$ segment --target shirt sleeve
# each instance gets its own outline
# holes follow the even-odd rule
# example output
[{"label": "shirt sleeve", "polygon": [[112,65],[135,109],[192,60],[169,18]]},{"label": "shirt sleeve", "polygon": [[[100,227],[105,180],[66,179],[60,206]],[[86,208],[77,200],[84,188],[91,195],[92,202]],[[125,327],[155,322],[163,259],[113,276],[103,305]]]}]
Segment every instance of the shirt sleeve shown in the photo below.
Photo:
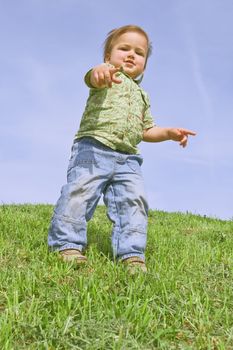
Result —
[{"label": "shirt sleeve", "polygon": [[150,104],[149,98],[147,94],[143,90],[144,99],[146,106],[146,108],[144,114],[143,123],[143,127],[144,131],[146,129],[153,128],[151,127],[155,126],[155,123],[153,119],[153,116],[151,115]]},{"label": "shirt sleeve", "polygon": [[90,77],[92,70],[91,68],[86,74],[84,78],[85,84],[90,88],[95,88],[91,85],[90,81]]}]

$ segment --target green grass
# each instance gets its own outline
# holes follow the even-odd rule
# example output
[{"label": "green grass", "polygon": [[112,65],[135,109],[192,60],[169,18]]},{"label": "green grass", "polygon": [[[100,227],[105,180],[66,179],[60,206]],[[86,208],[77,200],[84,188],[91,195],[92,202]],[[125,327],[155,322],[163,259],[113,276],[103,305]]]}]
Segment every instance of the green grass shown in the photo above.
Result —
[{"label": "green grass", "polygon": [[149,273],[145,275],[129,276],[122,266],[113,263],[110,242],[111,225],[105,216],[105,207],[98,207],[94,217],[88,227],[89,245],[86,253],[90,262],[87,266],[78,269],[71,265],[62,263],[55,254],[49,253],[47,247],[47,233],[53,208],[49,205],[1,205],[0,213],[0,349],[6,350],[19,349],[88,349],[92,350],[163,349],[214,349],[233,349],[233,222],[202,217],[197,215],[151,211],[149,217],[148,245],[146,254]]}]

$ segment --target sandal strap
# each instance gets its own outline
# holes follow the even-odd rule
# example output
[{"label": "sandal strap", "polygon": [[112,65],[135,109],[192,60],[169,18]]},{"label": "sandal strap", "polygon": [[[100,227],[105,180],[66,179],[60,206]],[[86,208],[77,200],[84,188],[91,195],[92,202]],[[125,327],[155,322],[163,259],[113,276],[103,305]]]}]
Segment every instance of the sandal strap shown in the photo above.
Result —
[{"label": "sandal strap", "polygon": [[133,257],[129,257],[129,258],[123,260],[124,263],[129,264],[141,264],[145,265],[145,263],[140,257],[134,256]]}]

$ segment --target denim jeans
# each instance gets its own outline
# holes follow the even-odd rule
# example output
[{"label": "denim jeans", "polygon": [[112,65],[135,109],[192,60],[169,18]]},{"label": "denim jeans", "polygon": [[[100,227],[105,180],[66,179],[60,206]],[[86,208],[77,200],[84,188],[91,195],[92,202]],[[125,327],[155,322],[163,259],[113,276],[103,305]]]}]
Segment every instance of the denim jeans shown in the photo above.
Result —
[{"label": "denim jeans", "polygon": [[56,204],[48,235],[48,243],[51,250],[78,249],[82,251],[87,246],[87,221],[90,220],[103,193],[104,202],[107,207],[107,215],[113,224],[112,237],[112,247],[115,258],[120,259],[125,259],[132,256],[140,256],[144,261],[144,254],[146,245],[148,206],[145,196],[144,187],[141,171],[142,157],[139,155],[127,154],[113,150],[92,138],[83,138],[73,144],[67,175],[67,184],[62,187],[61,195]]}]

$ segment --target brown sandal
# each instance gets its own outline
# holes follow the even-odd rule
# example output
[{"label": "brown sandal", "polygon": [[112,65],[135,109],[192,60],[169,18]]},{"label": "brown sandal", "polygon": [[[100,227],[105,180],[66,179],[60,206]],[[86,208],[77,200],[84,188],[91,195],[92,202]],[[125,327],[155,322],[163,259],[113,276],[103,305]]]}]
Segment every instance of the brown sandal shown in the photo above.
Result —
[{"label": "brown sandal", "polygon": [[127,271],[128,269],[129,273],[133,275],[134,274],[138,272],[141,272],[146,273],[147,271],[147,269],[144,260],[143,261],[140,257],[134,256],[123,260],[122,262],[127,266]]},{"label": "brown sandal", "polygon": [[65,262],[76,262],[78,264],[83,264],[87,262],[87,260],[86,256],[83,255],[80,250],[74,249],[66,249],[59,252],[61,259]]}]

